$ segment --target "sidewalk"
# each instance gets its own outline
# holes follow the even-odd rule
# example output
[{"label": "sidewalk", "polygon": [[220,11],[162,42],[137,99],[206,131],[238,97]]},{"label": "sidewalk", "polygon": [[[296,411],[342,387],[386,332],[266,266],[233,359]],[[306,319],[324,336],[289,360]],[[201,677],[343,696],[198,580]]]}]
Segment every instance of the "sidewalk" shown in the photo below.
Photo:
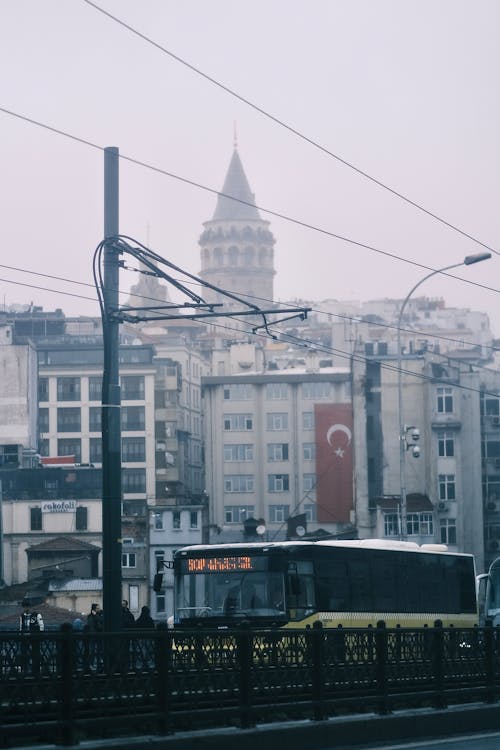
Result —
[{"label": "sidewalk", "polygon": [[[486,705],[482,703],[437,710],[422,709],[398,712],[384,716],[373,714],[334,718],[320,722],[304,721],[267,724],[244,730],[236,728],[216,729],[193,732],[181,732],[163,737],[151,735],[103,740],[84,741],[75,747],[81,750],[94,750],[105,748],[110,750],[222,750],[275,750],[280,746],[290,750],[324,750],[332,748],[342,749],[359,747],[372,748],[378,743],[413,741],[429,738],[440,738],[469,732],[500,731],[500,708],[498,704]],[[60,745],[35,745],[24,750],[62,750]]]}]

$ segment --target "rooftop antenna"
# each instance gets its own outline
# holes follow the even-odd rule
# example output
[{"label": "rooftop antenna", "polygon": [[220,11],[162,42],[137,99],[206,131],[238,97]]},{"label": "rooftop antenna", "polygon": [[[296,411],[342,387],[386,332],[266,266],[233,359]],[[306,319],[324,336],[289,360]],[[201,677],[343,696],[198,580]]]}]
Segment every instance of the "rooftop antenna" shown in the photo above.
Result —
[{"label": "rooftop antenna", "polygon": [[237,132],[237,125],[236,121],[234,121],[233,126],[233,141],[234,149],[237,149],[238,145]]}]

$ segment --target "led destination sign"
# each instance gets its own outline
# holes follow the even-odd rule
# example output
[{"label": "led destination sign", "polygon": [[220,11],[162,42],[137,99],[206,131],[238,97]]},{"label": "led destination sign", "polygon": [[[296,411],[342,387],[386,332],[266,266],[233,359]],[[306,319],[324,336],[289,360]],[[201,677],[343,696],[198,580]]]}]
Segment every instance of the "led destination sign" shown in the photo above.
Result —
[{"label": "led destination sign", "polygon": [[229,572],[243,572],[257,570],[264,570],[266,566],[266,560],[262,558],[253,557],[246,555],[241,556],[219,557],[203,557],[189,558],[184,561],[187,566],[187,573],[206,573]]}]

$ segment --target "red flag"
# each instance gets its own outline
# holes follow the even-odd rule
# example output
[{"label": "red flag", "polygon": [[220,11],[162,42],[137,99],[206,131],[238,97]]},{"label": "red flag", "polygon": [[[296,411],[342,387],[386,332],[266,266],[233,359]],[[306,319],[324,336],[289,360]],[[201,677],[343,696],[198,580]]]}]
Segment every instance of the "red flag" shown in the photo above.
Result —
[{"label": "red flag", "polygon": [[352,520],[350,512],[353,508],[353,455],[352,438],[353,420],[351,404],[315,404],[316,467],[316,486],[317,518],[318,522],[334,523],[335,522],[348,523]]}]

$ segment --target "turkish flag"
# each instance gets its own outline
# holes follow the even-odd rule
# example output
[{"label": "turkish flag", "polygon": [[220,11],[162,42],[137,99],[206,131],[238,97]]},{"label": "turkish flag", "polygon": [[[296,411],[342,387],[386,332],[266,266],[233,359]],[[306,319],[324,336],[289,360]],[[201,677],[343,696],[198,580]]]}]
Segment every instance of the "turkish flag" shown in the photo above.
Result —
[{"label": "turkish flag", "polygon": [[353,448],[352,441],[353,417],[351,404],[315,404],[316,470],[316,498],[318,522],[328,523],[339,522],[348,524],[351,520],[350,512],[353,508]]}]

